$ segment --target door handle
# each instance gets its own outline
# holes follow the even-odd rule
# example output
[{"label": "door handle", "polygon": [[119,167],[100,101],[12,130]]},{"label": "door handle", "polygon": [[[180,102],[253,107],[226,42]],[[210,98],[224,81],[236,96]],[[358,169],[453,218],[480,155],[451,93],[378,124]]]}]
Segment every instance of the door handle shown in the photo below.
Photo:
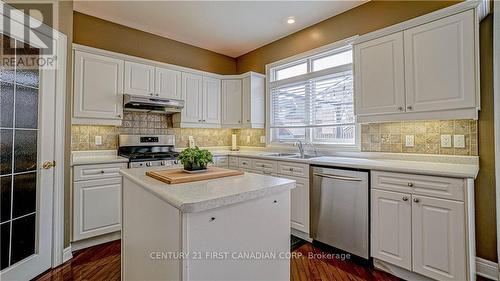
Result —
[{"label": "door handle", "polygon": [[49,169],[55,167],[56,164],[55,161],[51,160],[53,161],[47,161],[43,162],[42,167],[44,169]]},{"label": "door handle", "polygon": [[332,175],[320,173],[315,173],[312,175],[316,176],[328,178],[341,180],[352,181],[362,181],[362,179],[358,178],[351,177],[345,176]]}]

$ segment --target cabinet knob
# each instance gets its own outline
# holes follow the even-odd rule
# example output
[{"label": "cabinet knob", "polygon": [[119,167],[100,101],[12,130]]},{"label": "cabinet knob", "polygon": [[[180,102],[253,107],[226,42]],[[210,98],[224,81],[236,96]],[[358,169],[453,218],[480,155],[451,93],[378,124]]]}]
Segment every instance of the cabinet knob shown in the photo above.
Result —
[{"label": "cabinet knob", "polygon": [[103,170],[100,171],[102,174],[106,172]]},{"label": "cabinet knob", "polygon": [[407,106],[407,110],[413,110],[413,107],[411,106]]},{"label": "cabinet knob", "polygon": [[420,201],[418,198],[413,198],[413,200],[416,204],[417,203]]},{"label": "cabinet knob", "polygon": [[247,122],[250,122],[250,120],[247,120]]},{"label": "cabinet knob", "polygon": [[293,171],[293,168],[289,168],[289,171]]},{"label": "cabinet knob", "polygon": [[405,107],[402,106],[398,107],[399,112],[400,111],[403,111],[405,109],[403,108]]},{"label": "cabinet knob", "polygon": [[407,196],[403,196],[402,199],[404,201],[408,201],[408,197]]},{"label": "cabinet knob", "polygon": [[273,203],[277,203],[277,200],[274,200]]},{"label": "cabinet knob", "polygon": [[118,114],[118,116],[117,114],[118,118],[122,118],[122,114]]},{"label": "cabinet knob", "polygon": [[411,187],[413,187],[413,183],[412,182],[408,182],[408,186]]},{"label": "cabinet knob", "polygon": [[238,123],[241,123],[241,121],[238,121]]},{"label": "cabinet knob", "polygon": [[210,220],[210,222],[212,222],[216,220],[216,218],[215,217],[211,217]]},{"label": "cabinet knob", "polygon": [[202,122],[201,118],[199,121],[198,119],[198,122]]}]

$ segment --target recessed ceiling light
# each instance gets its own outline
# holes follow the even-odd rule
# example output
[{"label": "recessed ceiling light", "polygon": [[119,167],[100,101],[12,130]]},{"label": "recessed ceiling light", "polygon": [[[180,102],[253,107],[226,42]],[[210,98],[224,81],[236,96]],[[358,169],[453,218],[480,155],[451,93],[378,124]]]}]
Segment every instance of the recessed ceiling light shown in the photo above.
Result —
[{"label": "recessed ceiling light", "polygon": [[294,17],[289,17],[286,22],[289,24],[294,24],[296,21]]}]

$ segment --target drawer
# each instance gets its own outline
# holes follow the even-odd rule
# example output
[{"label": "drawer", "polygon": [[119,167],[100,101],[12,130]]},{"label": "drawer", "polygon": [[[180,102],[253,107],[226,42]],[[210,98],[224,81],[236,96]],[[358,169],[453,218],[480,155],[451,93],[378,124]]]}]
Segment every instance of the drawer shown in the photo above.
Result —
[{"label": "drawer", "polygon": [[218,167],[225,167],[227,168],[229,164],[229,158],[226,156],[218,156],[214,158],[215,165]]},{"label": "drawer", "polygon": [[254,170],[271,172],[272,173],[277,173],[277,161],[269,160],[254,159],[253,162],[253,168]]},{"label": "drawer", "polygon": [[245,169],[253,169],[253,159],[247,158],[242,158],[240,157],[238,161],[238,167]]},{"label": "drawer", "polygon": [[116,177],[121,177],[119,170],[128,168],[126,163],[113,163],[111,164],[84,165],[74,166],[73,170],[74,174],[74,181],[90,180],[95,179],[100,179]]},{"label": "drawer", "polygon": [[309,178],[309,165],[307,164],[288,162],[278,162],[278,174],[298,177],[305,178]]},{"label": "drawer", "polygon": [[464,189],[465,187],[463,179],[433,176],[410,174],[375,171],[372,171],[371,176],[371,184],[372,188],[376,188],[393,191],[416,194],[455,200],[464,200]]},{"label": "drawer", "polygon": [[229,166],[232,167],[238,167],[239,163],[237,162],[239,161],[238,157],[233,156],[229,156]]}]

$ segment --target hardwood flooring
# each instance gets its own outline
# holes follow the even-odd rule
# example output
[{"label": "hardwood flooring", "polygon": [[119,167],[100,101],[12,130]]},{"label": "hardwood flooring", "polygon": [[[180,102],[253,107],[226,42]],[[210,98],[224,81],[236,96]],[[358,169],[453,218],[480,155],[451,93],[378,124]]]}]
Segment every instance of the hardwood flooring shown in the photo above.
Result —
[{"label": "hardwood flooring", "polygon": [[[355,281],[368,280],[373,281],[380,280],[395,281],[400,279],[383,272],[374,269],[367,266],[360,265],[349,260],[343,260],[326,256],[330,252],[309,243],[307,243],[292,251],[300,256],[291,259],[291,281],[307,281],[311,280],[318,281]],[[42,274],[33,280],[39,281],[81,281],[85,280],[92,281],[97,280],[116,281],[120,281],[120,240],[108,243],[78,251],[73,253],[73,259],[58,267]]]}]

